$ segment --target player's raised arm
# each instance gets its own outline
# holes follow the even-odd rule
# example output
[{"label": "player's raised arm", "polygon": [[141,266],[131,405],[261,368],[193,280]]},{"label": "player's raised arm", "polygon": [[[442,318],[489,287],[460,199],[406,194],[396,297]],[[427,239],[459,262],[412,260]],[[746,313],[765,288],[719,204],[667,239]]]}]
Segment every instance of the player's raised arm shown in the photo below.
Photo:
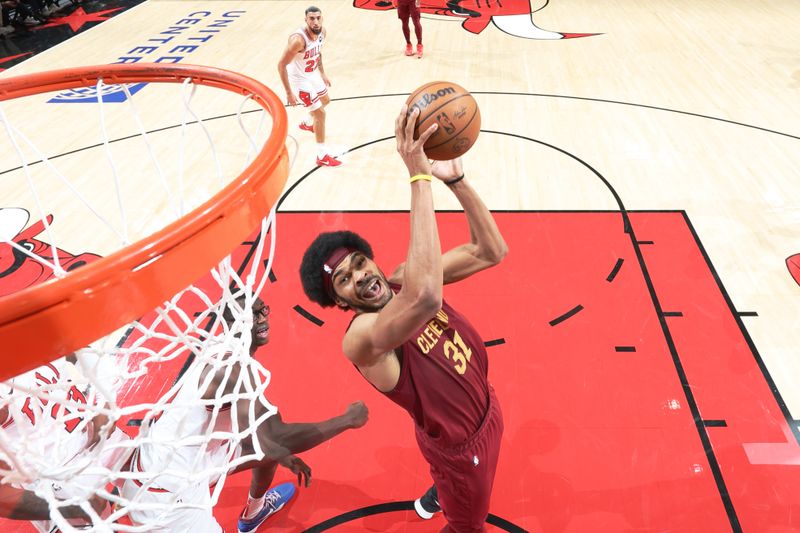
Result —
[{"label": "player's raised arm", "polygon": [[[508,253],[508,247],[494,220],[493,216],[477,193],[466,179],[461,158],[448,161],[433,161],[432,166],[432,175],[447,185],[456,196],[463,208],[468,221],[470,236],[469,242],[455,247],[445,252],[442,257],[443,279],[444,284],[460,281],[480,271],[499,264]],[[405,265],[400,265],[395,274],[400,276],[404,275]]]},{"label": "player's raised arm", "polygon": [[[431,189],[431,166],[422,148],[426,140],[436,131],[437,125],[433,125],[420,135],[416,141],[413,137],[414,127],[419,113],[417,109],[407,114],[407,106],[403,106],[395,125],[398,152],[408,169],[411,191],[411,226],[410,239],[405,266],[402,276],[391,276],[388,281],[401,284],[401,289],[379,312],[359,315],[353,322],[343,341],[343,351],[356,365],[371,366],[386,353],[402,343],[441,308],[442,294],[442,259]],[[357,270],[354,275],[362,275]]]},{"label": "player's raised arm", "polygon": [[447,251],[443,256],[443,271],[444,283],[453,283],[501,262],[508,252],[508,247],[491,213],[466,178],[463,169],[461,157],[450,161],[435,161],[432,166],[432,174],[444,183],[455,195],[463,208],[469,224],[470,241]]}]

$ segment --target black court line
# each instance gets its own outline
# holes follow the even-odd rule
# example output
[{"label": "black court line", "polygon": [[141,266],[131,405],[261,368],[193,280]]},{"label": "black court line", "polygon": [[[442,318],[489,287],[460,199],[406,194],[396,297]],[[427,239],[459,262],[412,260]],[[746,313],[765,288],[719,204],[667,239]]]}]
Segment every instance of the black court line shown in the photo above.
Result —
[{"label": "black court line", "polygon": [[637,244],[642,245],[653,245],[654,243],[654,241],[637,241]]},{"label": "black court line", "polygon": [[[319,533],[347,523],[356,520],[370,516],[387,513],[402,511],[414,511],[414,501],[401,501],[399,502],[389,502],[365,507],[344,513],[324,521],[305,530],[301,533]],[[526,530],[505,519],[489,514],[487,518],[487,523],[510,533],[528,533]]]},{"label": "black court line", "polygon": [[757,317],[759,313],[752,311],[743,311],[736,314],[741,317]]},{"label": "black court line", "polygon": [[585,308],[580,304],[558,317],[548,322],[551,326],[555,326],[571,317],[579,312]]},{"label": "black court line", "polygon": [[704,420],[703,423],[705,427],[727,427],[727,422],[724,420]]},{"label": "black court line", "polygon": [[[303,175],[283,193],[277,202],[276,207],[276,211],[279,210],[282,204],[295,189],[308,177],[321,168],[321,167],[315,166],[310,171]],[[364,143],[346,151],[345,153],[353,152],[357,150],[377,143],[395,139],[395,135],[391,135]],[[321,211],[313,211],[317,213]],[[376,211],[370,211],[371,213]]]},{"label": "black court line", "polygon": [[636,350],[635,346],[615,346],[615,351],[624,353],[631,352],[636,352]]},{"label": "black court line", "polygon": [[615,265],[612,270],[609,274],[606,279],[608,282],[612,282],[619,272],[624,262],[624,258],[618,258]]},{"label": "black court line", "polygon": [[505,339],[503,338],[498,338],[500,339],[496,339],[484,342],[485,347],[491,347],[493,346],[505,344]]},{"label": "black court line", "polygon": [[[703,423],[699,407],[670,330],[654,287],[654,283],[644,258],[643,253],[635,234],[635,230],[631,227],[629,237],[645,282],[665,340],[684,394],[692,415],[695,427],[715,482],[720,497],[730,524],[734,533],[742,533],[743,531],[734,506],[726,485],[721,469],[706,428]],[[684,213],[688,223],[688,217]]]},{"label": "black court line", "polygon": [[767,128],[703,114],[661,107],[637,103],[604,99],[585,97],[552,94],[530,93],[496,92],[494,91],[471,91],[472,94],[496,95],[511,96],[527,96],[574,100],[621,105],[685,115],[700,118],[721,122],[733,125],[740,126],[787,137],[798,140],[800,140],[800,136],[785,133]]},{"label": "black court line", "polygon": [[[703,114],[637,103],[577,96],[552,94],[491,91],[471,91],[473,94],[549,98],[584,101],[628,106],[685,115],[729,124],[757,130],[790,138],[800,140],[800,136],[782,132],[776,130]],[[348,97],[332,98],[332,102],[375,98],[404,97],[409,96],[410,92],[388,93],[373,95],[361,95]],[[87,150],[104,147],[104,142],[90,145],[47,157],[50,160]],[[234,117],[239,113],[227,113],[203,119],[203,122],[226,119]],[[147,134],[151,134],[181,127],[181,123],[145,131]],[[109,139],[108,143],[113,143],[140,137],[141,133],[125,136],[114,139]],[[0,175],[22,169],[22,166],[19,166],[0,171]],[[260,108],[244,111],[240,114],[258,113],[264,110]],[[29,166],[42,163],[42,161],[28,162]],[[186,126],[195,125],[197,121],[186,122]]]},{"label": "black court line", "polygon": [[666,317],[683,317],[683,316],[682,312],[678,312],[672,311],[674,312],[665,311],[661,314]]},{"label": "black court line", "polygon": [[324,321],[318,318],[303,308],[299,305],[295,305],[293,309],[299,314],[308,320],[316,325],[321,327],[324,323]]},{"label": "black court line", "polygon": [[[277,278],[275,274],[274,273],[274,269],[271,268],[268,273],[268,277],[271,283],[273,283],[277,282]],[[269,259],[263,261],[263,264],[266,269]]]},{"label": "black court line", "polygon": [[796,440],[800,446],[800,429],[797,425],[788,408],[751,337],[733,303],[722,281],[686,212],[681,211],[686,223],[704,260],[728,306],[730,312],[736,321],[741,333],[745,339],[758,366],[787,422],[791,428]]}]

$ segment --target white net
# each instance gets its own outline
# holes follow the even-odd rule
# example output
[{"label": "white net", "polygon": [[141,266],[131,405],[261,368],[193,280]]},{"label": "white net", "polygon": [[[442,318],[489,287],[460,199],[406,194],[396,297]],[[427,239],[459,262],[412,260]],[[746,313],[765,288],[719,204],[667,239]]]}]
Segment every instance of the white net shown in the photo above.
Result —
[{"label": "white net", "polygon": [[[183,511],[208,513],[218,499],[228,473],[246,462],[265,457],[257,436],[264,420],[277,411],[263,397],[271,375],[251,354],[251,347],[264,332],[267,311],[259,297],[268,278],[275,249],[276,231],[274,209],[248,237],[205,275],[145,315],[81,349],[0,384],[0,489],[27,490],[49,503],[49,518],[33,522],[44,532],[57,525],[62,531],[141,531],[170,530],[170,521]],[[133,96],[127,86],[109,88],[98,79],[94,94],[123,94],[122,102],[110,104],[101,98],[82,106],[53,103],[64,95],[19,98],[2,104],[0,118],[5,136],[0,152],[6,164],[0,213],[0,297],[53,278],[65,278],[73,270],[138,240],[181,218],[215,194],[248,165],[261,148],[271,128],[271,116],[246,97],[194,84],[150,84]],[[35,109],[46,108],[50,130],[61,126],[61,131],[33,144],[31,132],[44,131]],[[62,115],[54,121],[54,107]]]}]

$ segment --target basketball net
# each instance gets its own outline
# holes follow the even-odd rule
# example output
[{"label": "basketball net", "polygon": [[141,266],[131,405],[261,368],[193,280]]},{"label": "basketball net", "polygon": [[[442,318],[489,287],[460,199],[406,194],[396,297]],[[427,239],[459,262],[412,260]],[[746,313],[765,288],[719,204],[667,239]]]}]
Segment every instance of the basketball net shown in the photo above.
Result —
[{"label": "basketball net", "polygon": [[[56,525],[63,531],[152,531],[162,527],[167,516],[179,509],[209,509],[217,502],[228,473],[245,462],[262,459],[265,454],[254,434],[275,409],[263,397],[271,375],[250,353],[254,325],[253,306],[269,278],[276,242],[274,199],[284,184],[288,170],[282,169],[265,208],[256,213],[245,233],[224,236],[238,242],[208,265],[203,276],[185,281],[177,292],[163,294],[157,306],[138,310],[134,320],[117,323],[100,338],[90,338],[70,353],[56,352],[0,383],[0,482],[34,492],[50,505],[50,523],[38,522],[39,529]],[[26,267],[37,272],[34,281],[55,287],[132,248],[150,235],[217,209],[208,200],[221,194],[270,147],[279,146],[285,162],[285,113],[279,100],[265,88],[236,90],[211,81],[202,67],[187,67],[187,73],[170,71],[171,79],[155,79],[136,73],[129,83],[106,84],[125,69],[115,64],[113,72],[86,79],[77,94],[96,98],[87,105],[48,104],[75,122],[73,126],[92,153],[78,162],[69,144],[33,145],[24,103],[49,97],[41,93],[1,103],[0,134],[5,136],[4,161],[14,156],[19,166],[3,178],[22,191],[17,202],[0,210],[0,272],[12,258],[16,274]],[[88,322],[105,321],[108,314],[127,313],[128,302],[113,299]],[[172,248],[130,268],[131,276],[165,262]],[[198,110],[211,104],[232,112],[224,117],[204,117]],[[90,519],[65,517],[70,506],[79,506]],[[152,125],[143,120],[142,106],[156,108]],[[229,212],[260,208],[244,200]],[[224,374],[223,385],[212,389],[211,376]],[[245,440],[252,442],[253,453],[245,456],[240,445]],[[136,81],[148,83],[135,97],[130,91]],[[246,407],[247,424],[232,415]],[[16,296],[0,292],[3,307]],[[38,222],[40,234],[29,231],[28,221]],[[220,233],[203,237],[213,247]],[[169,440],[159,421],[169,419]],[[55,323],[43,333],[71,324]],[[101,264],[112,275],[120,268]],[[188,270],[195,256],[183,257]],[[269,106],[255,97],[266,93]],[[19,295],[38,289],[22,286]],[[198,407],[206,423],[197,424]],[[141,460],[146,448],[151,461]]]}]

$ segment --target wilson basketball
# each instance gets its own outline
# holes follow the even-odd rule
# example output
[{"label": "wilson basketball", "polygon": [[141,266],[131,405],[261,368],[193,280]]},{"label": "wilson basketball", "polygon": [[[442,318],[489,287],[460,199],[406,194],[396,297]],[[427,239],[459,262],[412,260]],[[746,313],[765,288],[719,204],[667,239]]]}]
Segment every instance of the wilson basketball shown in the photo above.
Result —
[{"label": "wilson basketball", "polygon": [[443,81],[427,83],[414,91],[406,101],[409,114],[416,108],[420,112],[414,132],[414,139],[418,138],[421,131],[423,132],[434,123],[438,123],[438,129],[424,145],[424,151],[429,158],[436,160],[450,160],[462,155],[474,144],[479,134],[481,121],[479,109],[475,100],[469,92],[457,84]]}]

